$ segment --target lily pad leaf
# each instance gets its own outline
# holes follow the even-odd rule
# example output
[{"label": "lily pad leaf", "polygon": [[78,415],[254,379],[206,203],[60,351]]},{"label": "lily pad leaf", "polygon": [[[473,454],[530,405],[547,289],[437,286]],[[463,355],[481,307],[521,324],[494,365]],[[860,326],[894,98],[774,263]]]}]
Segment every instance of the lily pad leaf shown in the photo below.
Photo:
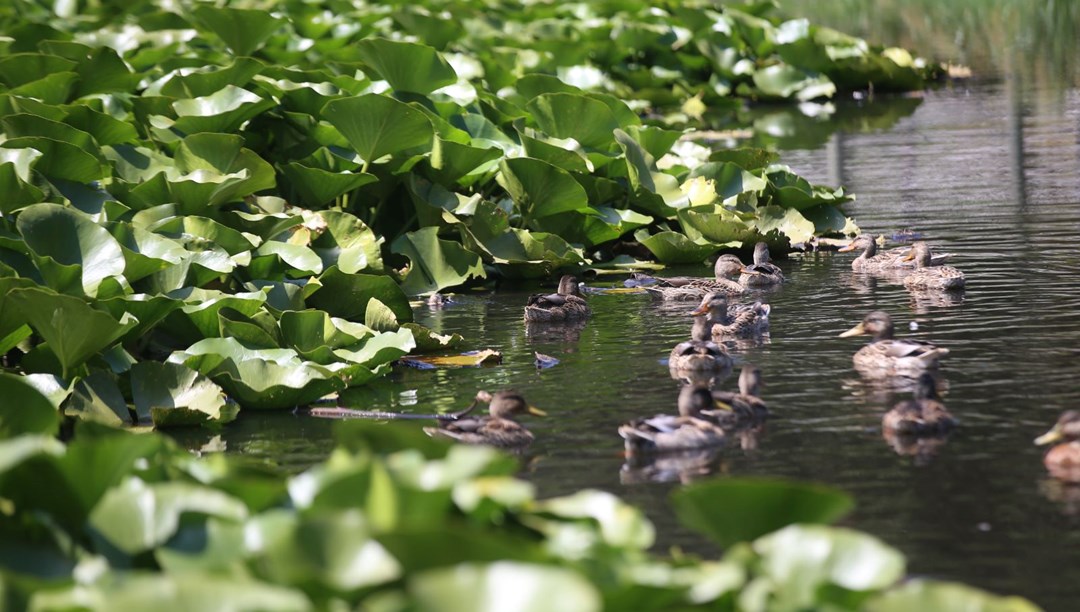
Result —
[{"label": "lily pad leaf", "polygon": [[524,220],[530,220],[569,211],[588,211],[588,196],[584,189],[566,170],[537,159],[521,157],[503,159],[500,163],[499,183],[504,187],[513,199]]},{"label": "lily pad leaf", "polygon": [[442,87],[456,83],[458,78],[453,68],[434,48],[423,44],[401,41],[395,41],[379,38],[367,38],[356,43],[356,49],[360,59],[390,84],[395,91],[416,93],[426,95]]},{"label": "lily pad leaf", "polygon": [[[595,612],[602,608],[600,595],[592,584],[576,572],[551,566],[502,561],[485,565],[477,564],[464,564],[421,572],[408,581],[408,592],[422,609],[437,612],[468,610],[475,612],[539,612],[549,610],[558,610],[568,612]],[[511,584],[515,587],[509,590],[504,587]]]},{"label": "lily pad leaf", "polygon": [[165,543],[179,529],[181,514],[198,514],[238,521],[247,517],[247,508],[239,500],[212,488],[184,482],[147,483],[133,475],[105,494],[89,516],[89,523],[99,534],[119,550],[132,556]]},{"label": "lily pad leaf", "polygon": [[236,56],[249,56],[263,45],[268,38],[282,25],[283,19],[265,10],[226,8],[220,8],[203,4],[195,8],[192,13],[198,22],[218,36]]},{"label": "lily pad leaf", "polygon": [[428,293],[463,284],[471,278],[482,278],[486,276],[480,257],[476,254],[463,248],[459,243],[438,238],[438,227],[427,227],[416,231],[405,233],[396,240],[391,247],[392,252],[404,255],[410,259],[412,264],[402,286],[403,290],[409,295]]},{"label": "lily pad leaf", "polygon": [[221,388],[197,372],[181,364],[146,361],[133,365],[130,373],[133,399],[139,420],[151,419],[157,428],[177,426],[199,425],[208,421],[226,423],[234,419],[238,412],[235,406],[227,405]]},{"label": "lily pad leaf", "polygon": [[613,144],[613,131],[621,126],[609,107],[603,102],[580,94],[568,93],[548,93],[537,96],[526,105],[526,109],[531,113],[539,128],[546,133],[557,138],[573,138],[584,146],[594,148],[606,148]]},{"label": "lily pad leaf", "polygon": [[79,585],[66,589],[38,591],[34,594],[32,606],[44,609],[84,609],[87,600],[106,601],[117,609],[151,609],[157,612],[182,612],[188,610],[259,610],[267,612],[292,612],[311,609],[314,605],[301,591],[277,585],[198,571],[145,574],[127,573],[122,576],[118,574],[107,574],[92,585]]},{"label": "lily pad leaf", "polygon": [[344,378],[354,376],[361,382],[371,377],[371,369],[358,365],[333,368],[302,360],[293,349],[251,349],[232,338],[208,338],[194,344],[184,351],[175,352],[168,358],[168,363],[181,363],[207,376],[220,385],[245,409],[283,409],[308,404],[322,396],[344,389],[346,385]]},{"label": "lily pad leaf", "polygon": [[172,121],[175,128],[186,134],[209,133],[228,133],[235,132],[247,121],[274,106],[273,100],[263,98],[251,92],[233,85],[228,85],[222,89],[207,96],[176,101],[172,106],[178,118]]},{"label": "lily pad leaf", "polygon": [[776,480],[731,479],[698,484],[677,490],[671,498],[677,514],[683,523],[704,534],[723,546],[729,546],[737,542],[751,540],[792,523],[828,523],[836,520],[851,510],[853,502],[850,496],[842,492],[818,485]]},{"label": "lily pad leaf", "polygon": [[109,372],[102,370],[96,370],[88,376],[77,381],[63,404],[64,415],[77,417],[83,420],[95,422],[115,427],[122,427],[130,424],[132,420],[126,401],[119,387],[116,377]]},{"label": "lily pad leaf", "polygon": [[963,584],[921,579],[914,579],[873,598],[865,603],[863,609],[869,612],[903,612],[911,610],[963,610],[969,612],[1036,612],[1040,608],[1028,600],[1018,597],[1001,597]]},{"label": "lily pad leaf", "polygon": [[818,74],[809,73],[801,69],[781,63],[754,71],[753,78],[755,86],[766,96],[778,98],[794,98],[804,101],[816,98],[830,98],[836,93],[836,86],[827,76]]},{"label": "lily pad leaf", "polygon": [[4,193],[5,197],[0,203],[0,213],[10,213],[24,206],[41,201],[44,197],[44,192],[31,183],[31,168],[37,159],[41,157],[41,152],[31,148],[22,148],[14,149],[0,148],[0,193]]},{"label": "lily pad leaf", "polygon": [[336,265],[340,271],[346,274],[354,274],[360,272],[370,272],[381,273],[384,269],[381,253],[381,247],[385,239],[375,234],[366,224],[355,216],[347,212],[326,210],[315,213],[320,221],[325,224],[326,230],[309,245],[322,259],[326,269]]},{"label": "lily pad leaf", "polygon": [[326,270],[318,277],[321,287],[307,298],[306,302],[309,306],[323,310],[334,316],[353,321],[364,321],[369,301],[375,299],[388,307],[398,321],[412,321],[412,311],[407,297],[400,287],[390,278],[385,276],[364,274],[346,274],[335,266]]},{"label": "lily pad leaf", "polygon": [[366,171],[369,165],[386,155],[390,155],[417,148],[429,147],[434,133],[431,123],[423,112],[406,104],[380,94],[369,94],[361,96],[330,101],[324,106],[323,115],[347,140],[364,161],[362,171]]},{"label": "lily pad leaf", "polygon": [[757,209],[759,217],[755,223],[756,230],[763,236],[774,231],[785,237],[793,244],[810,240],[814,236],[815,225],[796,209],[792,208],[782,208],[778,206],[765,206]]},{"label": "lily pad leaf", "polygon": [[58,294],[43,288],[22,288],[12,290],[7,297],[7,304],[19,310],[26,321],[46,342],[61,364],[64,378],[68,378],[73,369],[119,340],[127,331],[139,322],[131,313],[124,313],[118,321],[105,311],[96,309],[78,297]]},{"label": "lily pad leaf", "polygon": [[13,149],[30,148],[42,153],[34,167],[36,171],[47,177],[79,183],[89,183],[110,176],[109,166],[91,152],[77,145],[61,140],[40,136],[10,138],[0,144],[2,148]]},{"label": "lily pad leaf", "polygon": [[343,171],[337,172],[306,166],[297,162],[290,162],[281,166],[282,171],[292,188],[296,190],[303,204],[315,208],[321,207],[344,194],[370,183],[376,182],[378,178],[372,174]]},{"label": "lily pad leaf", "polygon": [[0,439],[6,439],[25,434],[34,434],[55,435],[59,428],[59,413],[53,403],[34,386],[28,383],[24,377],[0,371],[0,393],[5,398],[0,404]]},{"label": "lily pad leaf", "polygon": [[439,334],[428,328],[415,323],[405,323],[401,327],[410,331],[414,338],[416,345],[416,350],[420,352],[425,352],[457,348],[464,340],[463,336],[457,333],[452,333],[448,335]]},{"label": "lily pad leaf", "polygon": [[665,231],[650,235],[646,229],[641,229],[636,232],[634,236],[636,240],[646,247],[659,261],[665,264],[685,264],[700,263],[724,246],[706,242],[702,243],[697,243],[691,240],[685,235],[679,232]]},{"label": "lily pad leaf", "polygon": [[772,586],[770,609],[803,609],[815,607],[822,589],[829,587],[837,587],[857,593],[883,589],[897,582],[904,575],[905,563],[903,555],[874,537],[853,530],[817,525],[790,525],[782,529],[753,541],[752,548],[760,557],[761,572]]}]

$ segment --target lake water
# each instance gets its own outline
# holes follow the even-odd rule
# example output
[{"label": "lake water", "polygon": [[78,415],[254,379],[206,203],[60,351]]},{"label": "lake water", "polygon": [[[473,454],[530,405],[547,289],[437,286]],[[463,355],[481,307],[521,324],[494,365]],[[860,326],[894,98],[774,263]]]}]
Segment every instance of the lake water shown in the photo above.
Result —
[{"label": "lake water", "polygon": [[[767,383],[762,393],[775,415],[752,449],[733,444],[710,462],[666,470],[625,469],[617,425],[633,417],[674,410],[678,387],[661,361],[689,331],[688,306],[664,309],[644,295],[591,296],[594,315],[583,329],[526,330],[521,307],[535,285],[464,294],[457,304],[441,309],[418,308],[418,321],[439,331],[464,333],[470,347],[502,350],[502,366],[428,371],[403,368],[373,388],[352,393],[350,402],[368,408],[429,412],[463,407],[477,390],[515,387],[552,416],[527,422],[538,438],[524,458],[523,476],[535,482],[544,497],[591,487],[612,491],[645,510],[658,527],[660,549],[671,546],[712,554],[710,547],[675,521],[666,498],[681,481],[724,476],[776,476],[823,482],[854,494],[858,506],[844,524],[875,534],[907,554],[910,574],[963,581],[998,592],[1021,594],[1048,608],[1063,608],[1080,594],[1080,583],[1063,579],[1064,568],[1080,567],[1080,488],[1049,480],[1032,440],[1080,400],[1080,253],[1080,91],[1027,92],[1007,82],[955,85],[927,92],[921,101],[900,100],[903,111],[888,130],[859,130],[870,123],[843,119],[890,112],[888,100],[867,108],[838,108],[842,131],[800,147],[798,140],[784,140],[783,161],[814,182],[842,184],[859,197],[848,209],[864,231],[889,234],[910,229],[956,257],[950,262],[967,273],[968,289],[953,302],[916,301],[902,286],[853,276],[849,254],[809,254],[780,262],[790,282],[762,297],[773,306],[771,342],[733,351],[739,361],[759,365]],[[934,341],[952,350],[941,372],[945,402],[962,423],[946,445],[900,456],[880,435],[882,413],[905,395],[862,382],[850,360],[866,338],[837,338],[873,308],[890,312],[900,334]],[[296,469],[324,457],[331,446],[330,423],[291,414],[248,414],[221,434],[229,450],[270,457]],[[560,359],[559,365],[538,372],[534,364],[534,350]],[[704,265],[671,273],[709,274]],[[619,278],[589,280],[597,286],[613,286]]]}]

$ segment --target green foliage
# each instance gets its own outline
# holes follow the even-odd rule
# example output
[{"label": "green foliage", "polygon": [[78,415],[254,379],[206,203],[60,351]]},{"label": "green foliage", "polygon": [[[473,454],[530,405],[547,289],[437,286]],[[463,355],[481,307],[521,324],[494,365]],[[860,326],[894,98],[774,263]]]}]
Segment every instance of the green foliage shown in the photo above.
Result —
[{"label": "green foliage", "polygon": [[327,1],[279,3],[272,12],[257,3],[183,5],[142,0],[118,13],[109,3],[34,5],[0,12],[4,52],[0,60],[0,209],[3,216],[0,349],[28,353],[15,373],[58,377],[63,416],[116,425],[151,423],[159,427],[228,422],[241,408],[289,408],[373,379],[406,352],[454,343],[413,325],[409,297],[492,277],[540,278],[568,268],[611,265],[615,241],[639,239],[661,262],[699,261],[722,249],[764,239],[780,249],[822,233],[852,227],[839,208],[851,196],[795,177],[766,150],[716,154],[682,139],[710,111],[739,109],[730,96],[801,101],[823,98],[842,88],[915,89],[933,72],[901,50],[884,50],[808,23],[770,18],[763,6],[718,9],[710,4],[587,3],[566,11],[541,3],[502,0],[487,6],[436,1],[392,10],[376,4],[344,5]]},{"label": "green foliage", "polygon": [[[82,424],[69,445],[32,431],[0,440],[0,497],[5,503],[5,521],[0,522],[0,575],[7,599],[29,609],[155,607],[165,610],[303,609],[546,610],[655,609],[830,610],[1034,610],[1033,604],[1018,598],[1000,598],[972,588],[926,580],[903,583],[905,561],[899,552],[867,534],[823,525],[790,525],[763,535],[750,534],[718,559],[650,554],[654,528],[641,512],[608,493],[585,490],[569,496],[537,500],[532,485],[510,476],[517,464],[491,448],[441,444],[409,425],[343,421],[336,430],[338,445],[324,462],[291,476],[236,455],[193,456],[159,434],[132,435]],[[686,499],[722,506],[727,516],[713,515],[710,521],[723,522],[754,515],[824,518],[822,500],[847,502],[846,495],[816,486],[729,480],[690,486]]]}]

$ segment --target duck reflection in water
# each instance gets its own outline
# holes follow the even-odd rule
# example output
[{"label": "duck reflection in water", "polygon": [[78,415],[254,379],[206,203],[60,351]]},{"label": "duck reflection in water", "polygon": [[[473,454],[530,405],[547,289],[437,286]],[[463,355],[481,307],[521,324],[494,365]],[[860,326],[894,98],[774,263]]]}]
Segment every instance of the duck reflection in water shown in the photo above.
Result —
[{"label": "duck reflection in water", "polygon": [[913,313],[921,315],[929,314],[932,309],[939,308],[947,308],[962,305],[964,301],[964,293],[963,289],[944,292],[935,290],[923,290],[916,289],[908,291],[912,300],[910,302]]},{"label": "duck reflection in water", "polygon": [[552,321],[525,321],[525,332],[528,340],[542,342],[558,342],[577,343],[580,339],[582,333],[586,327],[587,322],[584,318],[574,320]]},{"label": "duck reflection in water", "polygon": [[945,444],[950,433],[956,427],[957,421],[948,411],[937,392],[935,377],[929,373],[923,373],[918,379],[913,398],[897,404],[882,417],[882,435],[897,454],[914,457],[917,465],[926,465]]}]

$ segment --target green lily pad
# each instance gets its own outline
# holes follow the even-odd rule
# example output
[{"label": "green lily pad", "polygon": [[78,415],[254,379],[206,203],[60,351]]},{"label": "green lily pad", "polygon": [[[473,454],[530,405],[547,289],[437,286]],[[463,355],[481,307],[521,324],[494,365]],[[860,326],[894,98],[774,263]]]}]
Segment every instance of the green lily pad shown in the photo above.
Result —
[{"label": "green lily pad", "polygon": [[548,93],[537,96],[526,105],[526,109],[531,113],[538,126],[546,133],[557,138],[573,138],[586,147],[603,148],[611,146],[614,140],[613,131],[620,128],[620,124],[606,104],[598,100],[580,94],[568,93]]},{"label": "green lily pad", "polygon": [[911,610],[963,610],[969,612],[1035,612],[1041,608],[1027,600],[1019,597],[1002,597],[962,584],[921,579],[915,579],[875,597],[865,603],[863,609],[869,612],[903,612]]},{"label": "green lily pad", "polygon": [[190,99],[179,100],[172,105],[177,117],[172,123],[174,127],[185,134],[210,133],[228,133],[237,131],[243,123],[276,105],[273,100],[263,98],[251,92],[233,85],[227,85],[223,89],[207,96]]},{"label": "green lily pad", "polygon": [[63,368],[63,377],[68,378],[73,369],[114,343],[139,322],[129,313],[125,313],[117,320],[107,312],[94,308],[80,298],[59,294],[43,288],[20,288],[10,291],[6,299],[5,308],[10,307],[17,309],[32,328],[43,337]]},{"label": "green lily pad", "polygon": [[34,434],[55,435],[59,428],[59,416],[56,406],[34,386],[28,383],[24,377],[0,371],[0,393],[5,399],[0,405],[0,439],[8,439],[24,434]]},{"label": "green lily pad", "polygon": [[37,204],[23,209],[16,222],[17,228],[31,251],[39,269],[48,284],[60,291],[96,296],[103,281],[107,278],[122,275],[126,264],[120,246],[107,230],[80,213],[72,209],[54,204]]},{"label": "green lily pad", "polygon": [[720,250],[724,245],[707,243],[698,243],[691,240],[684,234],[671,231],[664,231],[650,235],[646,229],[640,229],[634,235],[635,239],[647,248],[661,262],[665,264],[694,264],[702,262],[711,255]]},{"label": "green lily pad", "polygon": [[364,321],[370,299],[376,299],[387,306],[398,321],[412,321],[412,312],[407,297],[398,284],[388,277],[368,274],[346,274],[335,266],[326,270],[318,277],[321,287],[307,298],[306,302],[311,306],[325,311],[335,316],[352,321]]},{"label": "green lily pad", "polygon": [[409,258],[412,264],[402,286],[403,291],[410,295],[428,293],[463,284],[471,278],[482,278],[486,276],[480,257],[476,254],[465,249],[459,243],[438,239],[438,227],[428,227],[412,232],[408,232],[399,237],[391,247],[392,252],[401,254]]},{"label": "green lily pad", "polygon": [[356,49],[360,59],[390,84],[395,91],[416,93],[426,95],[437,89],[457,82],[458,77],[455,71],[436,50],[428,45],[402,41],[395,41],[379,38],[368,38],[357,42]]},{"label": "green lily pad", "polygon": [[672,503],[681,521],[724,546],[729,546],[737,542],[751,540],[792,523],[828,523],[836,520],[851,510],[853,503],[851,497],[841,492],[818,485],[772,480],[739,479],[701,483],[676,491],[672,497]]},{"label": "green lily pad", "polygon": [[347,140],[364,161],[363,171],[367,171],[369,165],[386,155],[399,153],[407,150],[430,146],[433,136],[433,127],[424,113],[406,104],[380,94],[369,94],[361,96],[330,101],[324,106],[323,115]]},{"label": "green lily pad", "polygon": [[817,525],[791,525],[754,541],[752,548],[760,557],[761,574],[770,582],[771,592],[768,607],[772,609],[802,609],[814,606],[820,602],[820,592],[829,587],[837,587],[854,593],[868,593],[888,587],[903,577],[905,569],[904,557],[897,551],[872,536],[851,530]]},{"label": "green lily pad", "polygon": [[[425,571],[408,580],[408,592],[421,608],[434,612],[469,610],[476,612],[538,612],[550,610],[569,612],[593,612],[601,609],[601,598],[593,585],[582,576],[570,570],[556,567],[503,561],[489,564],[460,564],[452,567]],[[515,585],[511,591],[504,588],[510,584]]]},{"label": "green lily pad", "polygon": [[236,56],[249,56],[263,45],[268,38],[283,24],[284,20],[265,10],[246,9],[218,7],[203,4],[196,7],[192,12],[196,20],[204,27],[216,34]]},{"label": "green lily pad", "polygon": [[524,219],[531,220],[568,211],[584,211],[588,209],[588,196],[579,183],[566,171],[546,162],[536,159],[522,157],[520,158],[505,158],[499,163],[500,170],[499,181],[513,199]]},{"label": "green lily pad", "polygon": [[44,192],[32,184],[30,171],[37,159],[41,157],[41,152],[32,148],[25,148],[13,149],[0,148],[0,192],[8,195],[0,203],[0,212],[8,214],[32,203],[40,202],[44,197]]},{"label": "green lily pad", "polygon": [[228,406],[221,388],[197,372],[179,364],[147,361],[133,364],[130,375],[133,401],[140,420],[151,419],[156,428],[197,425],[207,422],[227,423],[235,419],[237,412],[235,406]]},{"label": "green lily pad", "polygon": [[291,162],[281,166],[281,170],[292,187],[297,190],[303,204],[316,208],[321,207],[339,197],[364,185],[375,182],[379,179],[372,174],[345,171],[337,172],[306,166],[296,162]]}]

